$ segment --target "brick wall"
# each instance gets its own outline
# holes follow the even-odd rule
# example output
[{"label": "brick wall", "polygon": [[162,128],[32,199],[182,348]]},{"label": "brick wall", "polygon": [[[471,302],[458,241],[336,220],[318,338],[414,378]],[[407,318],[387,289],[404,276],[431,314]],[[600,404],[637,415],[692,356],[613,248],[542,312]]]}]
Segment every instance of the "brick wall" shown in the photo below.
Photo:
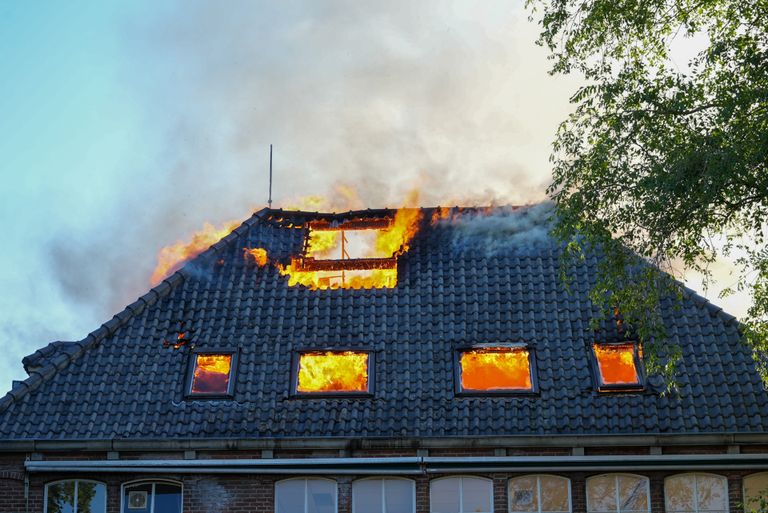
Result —
[{"label": "brick wall", "polygon": [[[121,485],[139,479],[172,479],[182,482],[184,493],[184,513],[264,513],[273,512],[275,482],[286,476],[256,475],[220,475],[124,474],[101,475],[96,473],[88,474],[33,474],[29,476],[29,510],[25,509],[27,501],[24,495],[24,475],[23,460],[28,455],[16,454],[12,455],[0,455],[0,513],[41,513],[43,509],[43,497],[45,484],[52,481],[75,478],[91,479],[103,482],[107,485],[108,513],[120,513]],[[505,513],[508,509],[507,487],[509,479],[527,474],[523,473],[494,473],[490,474],[470,474],[492,480],[494,503],[494,513]],[[586,513],[586,479],[600,473],[569,472],[556,474],[571,479],[572,513]],[[652,513],[665,513],[664,500],[664,478],[680,472],[636,472],[649,478]],[[401,476],[415,480],[417,512],[429,513],[430,481],[450,474],[431,474],[414,476]],[[742,478],[752,471],[711,471],[727,477],[731,513],[742,513],[736,506],[742,502]],[[352,484],[355,479],[368,476],[330,475],[325,477],[336,480],[338,487],[339,513],[352,513]],[[85,455],[72,453],[70,457],[82,459],[94,459],[94,454]],[[217,452],[206,457],[238,457]],[[63,459],[60,453],[54,458],[44,454],[45,459]],[[393,454],[376,454],[382,457]],[[138,454],[130,454],[133,459]]]}]

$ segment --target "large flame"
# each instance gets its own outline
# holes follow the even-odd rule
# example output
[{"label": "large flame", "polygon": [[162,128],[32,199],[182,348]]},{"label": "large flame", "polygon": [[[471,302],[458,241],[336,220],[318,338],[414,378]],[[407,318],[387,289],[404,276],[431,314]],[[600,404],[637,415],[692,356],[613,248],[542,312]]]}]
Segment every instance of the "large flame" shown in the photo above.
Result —
[{"label": "large flame", "polygon": [[594,344],[594,350],[598,365],[602,384],[610,385],[638,384],[639,380],[635,364],[634,349],[634,344],[610,345]]},{"label": "large flame", "polygon": [[523,348],[489,348],[467,351],[462,353],[460,358],[461,370],[461,384],[463,390],[528,390],[532,389],[529,359],[529,351]]},{"label": "large flame", "polygon": [[231,363],[232,356],[228,354],[218,354],[204,355],[200,354],[196,356],[196,361],[191,389],[191,393],[206,393],[223,394],[227,392],[229,383]]},{"label": "large flame", "polygon": [[[395,264],[388,268],[366,269],[356,269],[340,263],[337,270],[304,270],[297,259],[293,259],[290,265],[279,266],[281,274],[289,276],[289,286],[301,285],[314,289],[345,288],[394,288],[397,283],[397,270]],[[362,258],[394,258],[409,250],[410,239],[417,233],[422,214],[421,210],[416,208],[402,208],[397,210],[392,222],[388,228],[369,230],[375,232],[375,241],[362,256]],[[340,230],[310,230],[310,234],[306,256],[314,258],[327,258],[330,253],[337,251],[342,237]]]},{"label": "large flame", "polygon": [[328,352],[318,352],[304,353],[300,355],[297,384],[297,391],[302,393],[335,392],[368,392],[368,353],[350,351],[334,352]]},{"label": "large flame", "polygon": [[168,276],[177,270],[188,260],[198,255],[233,231],[242,222],[233,220],[224,223],[218,228],[211,224],[206,222],[201,230],[193,234],[190,240],[185,242],[180,240],[173,244],[163,247],[158,253],[156,267],[150,279],[151,286],[156,285]]}]

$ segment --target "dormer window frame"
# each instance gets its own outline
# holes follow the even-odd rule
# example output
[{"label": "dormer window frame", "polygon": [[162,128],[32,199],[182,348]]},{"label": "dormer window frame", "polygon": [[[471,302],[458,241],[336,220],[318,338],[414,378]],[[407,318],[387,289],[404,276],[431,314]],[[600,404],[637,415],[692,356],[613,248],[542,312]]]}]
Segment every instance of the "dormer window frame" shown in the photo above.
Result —
[{"label": "dormer window frame", "polygon": [[[539,392],[538,373],[536,363],[535,345],[531,343],[483,343],[457,346],[454,350],[454,393],[456,397],[510,396],[539,396]],[[462,385],[462,374],[461,357],[463,353],[475,350],[496,350],[525,350],[528,352],[528,361],[531,385],[531,389],[498,389],[486,390],[464,389]]]},{"label": "dormer window frame", "polygon": [[[351,398],[373,398],[375,395],[375,350],[369,348],[349,347],[301,347],[293,350],[291,354],[291,363],[290,386],[289,394],[291,398],[300,399],[325,399],[332,398],[336,399]],[[350,352],[367,354],[367,391],[338,391],[304,392],[298,390],[299,367],[301,355],[311,353],[341,353]]]},{"label": "dormer window frame", "polygon": [[[590,362],[592,367],[593,381],[595,389],[598,393],[643,392],[647,391],[646,382],[646,378],[641,356],[642,352],[642,344],[636,340],[623,340],[619,341],[593,341],[588,350]],[[633,350],[633,360],[638,381],[637,383],[603,383],[601,375],[600,366],[595,350],[596,346],[608,348],[632,346]]]},{"label": "dormer window frame", "polygon": [[[230,399],[234,398],[240,347],[215,347],[213,348],[195,348],[190,351],[185,380],[184,385],[184,398],[190,400],[207,400],[211,399],[215,400]],[[198,355],[229,355],[231,358],[228,384],[226,393],[204,393],[192,391],[194,376]]]}]

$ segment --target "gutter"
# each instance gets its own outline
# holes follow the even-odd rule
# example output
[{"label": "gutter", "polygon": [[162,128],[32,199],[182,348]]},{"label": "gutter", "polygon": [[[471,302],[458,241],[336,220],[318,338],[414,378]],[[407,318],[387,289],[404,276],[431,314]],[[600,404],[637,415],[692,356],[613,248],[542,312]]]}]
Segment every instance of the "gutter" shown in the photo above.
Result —
[{"label": "gutter", "polygon": [[224,450],[335,449],[356,450],[361,449],[508,448],[533,447],[537,448],[554,447],[561,448],[584,447],[666,446],[705,445],[743,445],[768,444],[768,433],[692,433],[685,434],[597,435],[534,435],[459,437],[399,438],[347,438],[343,437],[287,438],[222,438],[202,439],[198,438],[156,439],[6,440],[0,440],[0,452],[93,451],[143,451]]},{"label": "gutter", "polygon": [[673,470],[755,470],[768,469],[768,454],[716,454],[712,455],[598,456],[523,456],[501,457],[423,457],[256,459],[176,460],[151,460],[25,461],[25,467],[28,472],[79,473],[157,473],[161,472],[179,474],[310,474],[400,475],[433,474],[465,472],[528,472]]}]

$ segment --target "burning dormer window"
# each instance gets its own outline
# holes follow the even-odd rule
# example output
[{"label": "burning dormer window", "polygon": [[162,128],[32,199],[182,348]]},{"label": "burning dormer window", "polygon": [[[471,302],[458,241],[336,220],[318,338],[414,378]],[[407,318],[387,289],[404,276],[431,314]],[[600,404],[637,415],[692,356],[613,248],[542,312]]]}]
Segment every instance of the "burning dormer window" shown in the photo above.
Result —
[{"label": "burning dormer window", "polygon": [[373,369],[372,360],[372,355],[369,351],[351,350],[326,350],[320,351],[308,350],[299,352],[294,355],[292,386],[293,392],[298,395],[314,396],[333,395],[369,395],[373,393],[372,380]]},{"label": "burning dormer window", "polygon": [[416,232],[422,215],[420,209],[398,209],[393,217],[354,217],[338,221],[318,220],[308,223],[308,233],[303,254],[291,259],[290,265],[280,266],[281,273],[289,276],[289,286],[302,285],[312,289],[393,288],[397,283],[397,257],[409,249],[409,241]]},{"label": "burning dormer window", "polygon": [[457,371],[456,390],[457,394],[494,394],[527,393],[535,392],[534,365],[531,351],[528,347],[521,345],[513,346],[499,346],[477,347],[461,349],[456,353],[456,367]]},{"label": "burning dormer window", "polygon": [[638,345],[632,342],[624,342],[620,343],[594,343],[593,349],[598,390],[603,391],[617,391],[642,389],[643,385]]},{"label": "burning dormer window", "polygon": [[235,372],[237,361],[237,353],[233,350],[200,350],[191,354],[186,391],[187,397],[202,398],[231,398],[234,392]]}]

